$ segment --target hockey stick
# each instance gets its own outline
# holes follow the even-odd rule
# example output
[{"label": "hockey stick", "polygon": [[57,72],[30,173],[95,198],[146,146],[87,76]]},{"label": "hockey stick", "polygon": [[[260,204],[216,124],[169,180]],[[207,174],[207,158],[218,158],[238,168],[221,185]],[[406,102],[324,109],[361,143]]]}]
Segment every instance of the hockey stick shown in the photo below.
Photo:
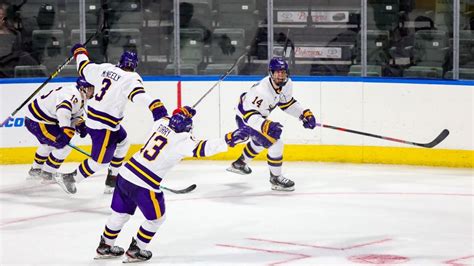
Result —
[{"label": "hockey stick", "polygon": [[[193,184],[183,189],[174,189],[168,188],[162,185],[160,185],[160,188],[178,194],[183,194],[188,193],[194,190],[198,186],[195,184]],[[89,157],[91,157],[91,155],[85,151],[78,147],[73,144],[69,143],[67,145],[79,152]]]},{"label": "hockey stick", "polygon": [[420,143],[408,141],[385,136],[377,135],[365,132],[358,131],[350,129],[333,126],[330,125],[317,123],[316,125],[320,127],[328,128],[332,129],[361,135],[371,137],[402,143],[427,148],[432,148],[434,147],[444,140],[449,134],[450,133],[448,129],[444,129],[435,139],[428,143]]},{"label": "hockey stick", "polygon": [[230,68],[222,75],[221,76],[217,82],[202,96],[201,97],[192,107],[194,109],[216,86],[228,76],[237,65],[242,58],[246,56],[249,50],[247,47],[246,49],[238,58]]},{"label": "hockey stick", "polygon": [[85,151],[78,147],[70,143],[67,144],[67,145],[72,148],[86,156],[91,157],[91,155]]}]

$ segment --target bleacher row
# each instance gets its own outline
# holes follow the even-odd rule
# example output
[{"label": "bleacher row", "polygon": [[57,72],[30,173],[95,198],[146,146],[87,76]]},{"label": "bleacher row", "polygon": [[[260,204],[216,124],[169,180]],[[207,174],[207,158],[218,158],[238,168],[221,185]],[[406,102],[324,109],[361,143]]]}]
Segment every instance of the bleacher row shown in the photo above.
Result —
[{"label": "bleacher row", "polygon": [[[182,0],[180,7],[180,42],[181,74],[223,74],[250,45],[251,49],[246,64],[266,64],[267,52],[266,25],[266,1],[248,0]],[[292,59],[295,74],[326,75],[360,75],[360,1],[335,1],[317,0],[318,4],[308,8],[307,1],[284,1],[274,0],[274,12],[275,52],[290,44],[290,51],[286,54]],[[402,24],[400,20],[401,7],[398,0],[369,1],[367,42],[368,76],[390,76],[450,78],[452,62],[452,42],[447,31],[441,28],[419,30],[409,35],[410,40],[400,45],[393,32]],[[92,59],[96,62],[116,62],[124,49],[136,49],[141,57],[140,72],[144,74],[174,74],[173,49],[173,22],[172,1],[127,0],[122,1],[108,1],[107,22],[109,29],[103,35],[93,39],[88,46]],[[79,0],[30,0],[20,11],[22,17],[35,17],[46,2],[51,10],[55,10],[54,26],[50,29],[35,28],[32,32],[33,53],[41,59],[41,66],[16,66],[15,76],[43,76],[57,68],[66,58],[72,45],[79,41]],[[474,63],[472,30],[462,30],[460,38],[460,59],[461,75],[474,76],[472,70]],[[86,38],[95,33],[95,29],[102,18],[99,0],[86,0]],[[74,66],[63,70],[62,75],[75,75]],[[235,69],[234,73],[245,72],[245,65]]]},{"label": "bleacher row", "polygon": [[[115,62],[125,48],[137,50],[141,58],[143,70],[150,69],[162,69],[167,72],[174,73],[173,52],[173,40],[172,3],[165,3],[170,1],[145,1],[136,0],[114,1],[107,1],[107,12],[100,11],[100,0],[86,0],[85,8],[86,18],[86,38],[95,33],[98,24],[105,18],[108,28],[102,35],[92,40],[88,46],[92,59],[96,62],[110,61]],[[227,63],[232,63],[242,52],[245,46],[245,29],[255,28],[257,19],[256,0],[232,1],[224,0],[220,1],[204,0],[186,0],[181,2],[181,62],[183,71],[188,74],[198,74],[198,69],[207,73],[220,72],[219,67],[225,68]],[[79,41],[79,0],[64,0],[60,1],[44,0],[31,0],[18,11],[21,17],[36,21],[39,25],[35,26],[31,31],[32,54],[42,63],[36,66],[18,66],[14,76],[42,75],[57,68],[64,60],[73,44]],[[234,24],[239,21],[238,28],[226,28]],[[61,74],[66,75],[71,74],[66,67]],[[204,68],[208,61],[212,65]],[[220,49],[224,45],[230,49]],[[248,15],[247,19],[242,20],[242,14],[244,18]],[[34,73],[26,73],[29,69]],[[217,4],[218,12],[214,9]],[[219,49],[214,48],[219,45]]]}]

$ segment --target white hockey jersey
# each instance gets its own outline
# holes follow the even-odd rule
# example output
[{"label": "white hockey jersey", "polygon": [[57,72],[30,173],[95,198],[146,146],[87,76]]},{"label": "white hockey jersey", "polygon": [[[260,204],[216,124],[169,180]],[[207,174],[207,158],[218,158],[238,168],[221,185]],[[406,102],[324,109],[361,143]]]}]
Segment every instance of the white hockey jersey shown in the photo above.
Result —
[{"label": "white hockey jersey", "polygon": [[178,133],[174,132],[168,125],[169,119],[167,116],[156,121],[153,126],[153,130],[149,139],[139,151],[135,153],[129,161],[120,168],[119,175],[130,182],[141,187],[160,192],[160,183],[167,173],[185,157],[202,157],[214,155],[214,154],[227,151],[227,145],[224,138],[208,140],[196,140],[191,133],[186,132]]},{"label": "white hockey jersey", "polygon": [[38,97],[29,104],[26,117],[34,121],[47,124],[56,124],[60,127],[74,127],[72,121],[82,116],[85,102],[75,85],[69,85],[54,89]]},{"label": "white hockey jersey", "polygon": [[114,65],[108,63],[98,64],[90,62],[85,54],[80,54],[76,57],[79,74],[82,76],[90,83],[95,86],[95,94],[93,98],[88,101],[87,117],[86,122],[87,126],[94,129],[106,129],[114,131],[120,129],[119,125],[123,118],[126,105],[128,100],[133,101],[133,97],[137,95],[145,92],[142,78],[135,72],[127,72]]},{"label": "white hockey jersey", "polygon": [[272,86],[269,75],[253,85],[246,93],[241,95],[236,111],[238,116],[242,118],[247,125],[258,131],[261,131],[261,127],[265,120],[277,106],[281,108],[284,111],[295,117],[299,118],[303,111],[303,109],[299,103],[293,98],[293,84],[291,79],[288,79],[286,85],[282,87],[281,91],[277,92]]}]

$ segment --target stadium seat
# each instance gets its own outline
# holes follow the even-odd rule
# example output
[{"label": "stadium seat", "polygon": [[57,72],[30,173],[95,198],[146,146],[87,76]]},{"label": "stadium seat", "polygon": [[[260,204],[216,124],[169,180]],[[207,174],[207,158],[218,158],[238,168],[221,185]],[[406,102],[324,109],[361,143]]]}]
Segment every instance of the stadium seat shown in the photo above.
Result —
[{"label": "stadium seat", "polygon": [[[367,76],[370,77],[381,77],[382,75],[382,67],[378,65],[367,65]],[[348,76],[358,76],[360,77],[362,72],[362,68],[361,65],[351,65],[349,71]]]},{"label": "stadium seat", "polygon": [[213,35],[210,55],[212,63],[228,63],[233,64],[238,57],[245,51],[245,34],[243,29],[235,28],[221,28],[214,30]]},{"label": "stadium seat", "polygon": [[412,66],[410,67],[404,71],[403,76],[403,77],[414,78],[442,78],[443,76],[443,69],[440,67],[419,66],[418,66]]},{"label": "stadium seat", "polygon": [[[197,75],[197,70],[203,62],[204,58],[204,44],[203,40],[204,36],[204,31],[200,28],[189,28],[185,29],[181,29],[180,32],[181,47],[180,48],[180,60],[181,70],[188,72],[193,72],[195,68]],[[169,64],[165,69],[165,73],[170,73],[171,69],[174,74],[175,65],[174,67],[173,56],[172,54],[170,60],[173,63]],[[170,40],[171,43],[174,40]]]},{"label": "stadium seat", "polygon": [[256,0],[217,0],[217,15],[217,26],[220,28],[241,28],[245,30],[246,39],[246,43],[249,43],[255,35],[257,28],[257,16],[258,12],[256,9]]},{"label": "stadium seat", "polygon": [[[235,62],[246,50],[244,42],[245,42],[245,34],[243,29],[233,28],[222,28],[218,29],[214,29],[213,36],[211,47],[209,63],[204,72],[208,74],[214,74],[223,73],[232,66]],[[240,64],[235,67],[235,72],[238,73],[240,65],[245,61],[241,60]]]},{"label": "stadium seat", "polygon": [[367,4],[368,5],[367,16],[367,28],[375,30],[391,30],[395,29],[398,25],[399,19],[399,0],[382,0],[384,1],[376,0],[369,0]]},{"label": "stadium seat", "polygon": [[106,51],[108,62],[114,63],[117,62],[124,51],[135,51],[138,53],[138,57],[141,58],[145,55],[142,52],[141,34],[138,29],[110,29],[108,35],[108,45]]},{"label": "stadium seat", "polygon": [[22,18],[27,19],[35,19],[34,25],[35,23],[39,29],[51,29],[59,27],[59,17],[58,6],[57,1],[49,0],[29,0],[21,7],[20,12]]},{"label": "stadium seat", "polygon": [[203,56],[204,42],[203,44],[204,33],[202,29],[194,28],[190,28],[186,29],[180,29],[180,35],[181,41],[180,54],[181,62],[185,64],[194,64],[199,65],[203,60]]},{"label": "stadium seat", "polygon": [[62,30],[34,30],[32,35],[33,51],[33,56],[38,59],[40,63],[44,65],[49,69],[55,69],[57,65],[61,65],[66,59],[66,47],[64,39],[64,35]]},{"label": "stadium seat", "polygon": [[467,67],[473,68],[474,66],[474,32],[470,30],[463,30],[459,32],[459,65],[462,67]]},{"label": "stadium seat", "polygon": [[[384,66],[389,64],[390,58],[389,48],[390,44],[389,39],[389,31],[373,30],[367,30],[367,64],[372,65],[379,65]],[[357,38],[355,51],[356,55],[356,61],[361,63],[361,34],[359,33]]]},{"label": "stadium seat", "polygon": [[14,75],[16,78],[35,77],[47,77],[48,75],[48,71],[45,65],[36,65],[34,66],[15,66],[14,71]]},{"label": "stadium seat", "polygon": [[108,12],[109,20],[109,24],[112,29],[120,29],[127,28],[138,29],[142,27],[143,23],[143,13],[141,8],[141,4],[140,0],[125,0],[121,1],[109,1],[109,14]]},{"label": "stadium seat", "polygon": [[[201,74],[206,75],[222,75],[228,71],[231,68],[232,64],[209,64],[202,72],[201,70]],[[233,75],[237,75],[239,74],[239,70],[238,67],[234,67],[230,73],[228,74]]]},{"label": "stadium seat", "polygon": [[443,76],[443,67],[446,62],[449,49],[449,40],[446,32],[435,30],[418,30],[415,34],[413,53],[413,64],[416,66],[412,66],[405,70],[404,76],[409,75],[411,78],[414,75],[420,75],[417,77],[440,78]]},{"label": "stadium seat", "polygon": [[141,30],[142,34],[142,41],[144,50],[145,60],[143,61],[150,62],[169,62],[170,57],[172,56],[173,48],[173,36],[172,32],[173,32],[172,26],[157,26],[155,27],[146,27]]},{"label": "stadium seat", "polygon": [[[195,64],[181,64],[180,67],[180,71],[181,75],[197,75],[198,73],[198,66]],[[164,72],[166,75],[175,75],[175,68],[176,68],[174,64],[168,64],[165,69]]]},{"label": "stadium seat", "polygon": [[[460,68],[459,71],[459,79],[462,80],[474,80],[474,68]],[[445,75],[444,76],[445,79],[452,79],[453,77],[453,71],[447,71]]]},{"label": "stadium seat", "polygon": [[191,23],[189,27],[193,27],[193,21],[197,21],[203,26],[208,29],[212,29],[213,25],[213,16],[211,8],[211,3],[207,0],[180,0],[180,5],[181,27],[184,27],[183,23]]}]

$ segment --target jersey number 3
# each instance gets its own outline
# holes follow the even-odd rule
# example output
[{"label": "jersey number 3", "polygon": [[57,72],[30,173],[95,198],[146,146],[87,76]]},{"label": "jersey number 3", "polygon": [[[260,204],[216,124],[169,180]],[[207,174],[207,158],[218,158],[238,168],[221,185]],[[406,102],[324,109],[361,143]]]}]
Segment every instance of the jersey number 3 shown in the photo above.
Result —
[{"label": "jersey number 3", "polygon": [[101,101],[106,93],[107,91],[110,87],[112,83],[112,81],[111,80],[106,78],[107,79],[103,79],[102,83],[102,87],[100,91],[100,92],[95,95],[95,100],[97,101]]},{"label": "jersey number 3", "polygon": [[160,135],[156,136],[155,137],[156,133],[152,135],[152,136],[141,150],[143,157],[149,161],[151,161],[155,160],[158,155],[163,147],[167,144],[168,140],[164,136]]}]

